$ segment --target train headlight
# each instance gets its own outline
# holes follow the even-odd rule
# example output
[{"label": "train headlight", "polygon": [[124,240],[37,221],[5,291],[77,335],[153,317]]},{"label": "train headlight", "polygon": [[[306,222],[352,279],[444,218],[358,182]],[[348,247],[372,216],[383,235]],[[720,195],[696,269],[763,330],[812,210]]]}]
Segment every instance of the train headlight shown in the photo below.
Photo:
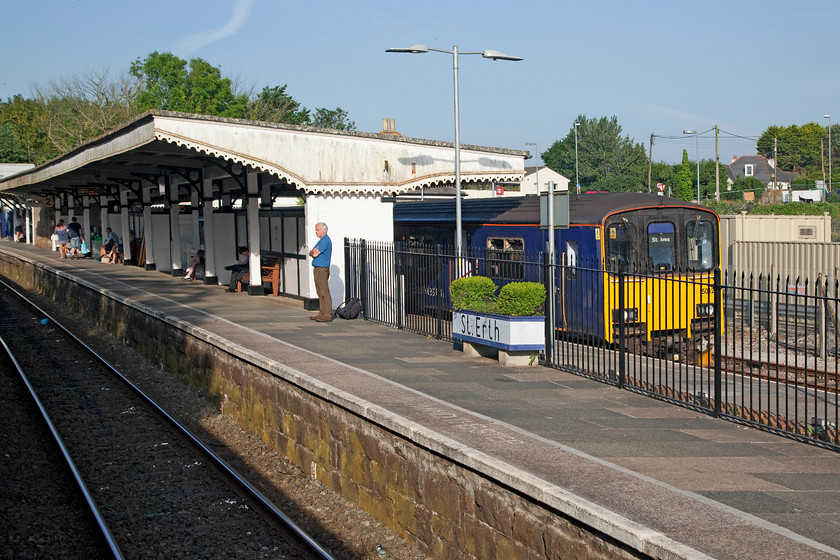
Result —
[{"label": "train headlight", "polygon": [[[638,308],[628,308],[623,311],[625,323],[630,322],[639,322],[639,312]],[[622,311],[617,309],[613,311],[613,321],[617,324],[620,320]]]},{"label": "train headlight", "polygon": [[703,303],[696,305],[696,317],[710,317],[714,316],[714,303]]}]

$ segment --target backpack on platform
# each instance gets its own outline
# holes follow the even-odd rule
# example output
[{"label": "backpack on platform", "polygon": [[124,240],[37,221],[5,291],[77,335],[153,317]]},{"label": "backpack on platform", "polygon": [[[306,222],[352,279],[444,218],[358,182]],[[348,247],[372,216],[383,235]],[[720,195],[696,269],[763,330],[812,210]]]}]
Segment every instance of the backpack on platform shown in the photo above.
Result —
[{"label": "backpack on platform", "polygon": [[361,302],[359,298],[353,297],[342,303],[336,308],[335,313],[339,318],[350,320],[355,319],[360,315],[361,309]]}]

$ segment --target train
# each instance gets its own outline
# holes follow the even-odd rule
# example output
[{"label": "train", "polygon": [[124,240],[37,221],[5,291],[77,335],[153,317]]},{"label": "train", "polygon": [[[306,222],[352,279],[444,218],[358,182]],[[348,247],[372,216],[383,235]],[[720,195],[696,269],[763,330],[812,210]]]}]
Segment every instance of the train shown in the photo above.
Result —
[{"label": "train", "polygon": [[[714,274],[720,265],[720,217],[708,207],[654,194],[596,192],[568,196],[568,227],[556,227],[553,287],[554,325],[556,336],[617,345],[622,316],[626,348],[637,353],[698,361],[708,357],[716,328],[722,329],[722,322],[715,319]],[[539,255],[549,250],[548,228],[540,226],[540,200],[538,196],[461,200],[462,254],[454,259],[435,258],[429,247],[438,247],[436,255],[447,252],[439,248],[455,245],[455,201],[397,202],[394,207],[395,240],[404,252],[401,262],[410,312],[428,313],[430,308],[448,307],[448,284],[464,274],[488,276],[499,285],[515,281],[552,282],[546,279]],[[425,305],[434,299],[435,306]]]}]

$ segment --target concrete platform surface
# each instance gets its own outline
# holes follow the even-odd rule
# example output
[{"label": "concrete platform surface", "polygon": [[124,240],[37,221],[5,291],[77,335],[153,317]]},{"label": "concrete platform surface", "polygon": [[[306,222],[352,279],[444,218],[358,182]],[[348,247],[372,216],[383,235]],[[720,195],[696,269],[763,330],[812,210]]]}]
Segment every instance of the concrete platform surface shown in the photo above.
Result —
[{"label": "concrete platform surface", "polygon": [[224,286],[209,286],[137,267],[99,263],[91,260],[58,260],[57,253],[2,241],[0,250],[31,259],[128,301],[154,309],[173,323],[219,337],[236,352],[278,366],[285,374],[399,431],[412,425],[412,435],[433,449],[444,442],[461,453],[459,460],[478,465],[509,484],[606,533],[651,544],[657,550],[672,550],[675,558],[778,559],[840,558],[840,454],[721,420],[560,371],[540,367],[504,368],[494,361],[465,355],[450,344],[362,320],[317,323],[297,300],[225,292]]}]

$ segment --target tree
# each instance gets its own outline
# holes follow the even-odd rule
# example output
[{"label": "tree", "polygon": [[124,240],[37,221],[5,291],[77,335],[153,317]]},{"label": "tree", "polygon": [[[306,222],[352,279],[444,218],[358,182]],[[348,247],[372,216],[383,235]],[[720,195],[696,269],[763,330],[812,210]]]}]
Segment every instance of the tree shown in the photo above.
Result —
[{"label": "tree", "polygon": [[140,110],[158,109],[230,117],[244,117],[248,104],[247,95],[238,95],[234,93],[231,79],[222,77],[220,69],[199,58],[194,58],[187,62],[170,53],[153,52],[143,60],[137,59],[131,64],[130,73],[142,82],[142,90],[137,99],[137,104]]},{"label": "tree", "polygon": [[44,107],[48,137],[59,153],[66,152],[87,141],[125,124],[139,114],[135,103],[138,93],[138,83],[124,75],[113,80],[108,70],[86,72],[50,82],[46,88],[34,87],[37,101]]},{"label": "tree", "polygon": [[[826,134],[826,128],[816,123],[811,122],[801,126],[791,125],[786,127],[770,126],[759,138],[757,142],[758,152],[766,157],[770,158],[774,157],[774,149],[777,145],[777,166],[782,169],[800,172],[807,169],[819,168],[821,164],[821,141]],[[825,153],[827,159],[827,141]]]},{"label": "tree", "polygon": [[264,87],[260,94],[248,104],[245,114],[246,118],[252,120],[300,125],[307,124],[310,120],[310,115],[308,110],[286,93],[287,85],[271,87]]},{"label": "tree", "polygon": [[348,113],[339,107],[334,110],[330,110],[323,108],[316,109],[315,113],[311,125],[323,128],[352,131],[357,129],[354,121],[349,120]]},{"label": "tree", "polygon": [[731,192],[738,194],[738,198],[742,197],[743,193],[748,192],[754,193],[756,202],[760,200],[765,188],[764,183],[755,177],[743,177],[735,180],[733,183]]},{"label": "tree", "polygon": [[[647,190],[647,157],[642,145],[634,142],[628,137],[621,137],[621,129],[615,116],[589,120],[584,114],[577,117],[578,126],[578,164],[582,190],[592,189],[614,191],[636,191]],[[541,155],[547,166],[567,177],[575,177],[575,133],[573,125],[566,137],[557,141],[545,152]]]},{"label": "tree", "polygon": [[688,158],[688,154],[686,149],[683,150],[682,162],[680,166],[676,178],[676,183],[673,190],[673,196],[682,200],[689,201],[693,200],[694,194],[692,177],[695,175],[692,173],[693,169]]},{"label": "tree", "polygon": [[0,126],[4,126],[9,133],[2,138],[4,153],[17,154],[17,158],[20,163],[26,162],[38,164],[57,156],[60,152],[50,141],[47,134],[48,126],[48,121],[44,105],[35,99],[27,99],[19,94],[0,104]]}]

